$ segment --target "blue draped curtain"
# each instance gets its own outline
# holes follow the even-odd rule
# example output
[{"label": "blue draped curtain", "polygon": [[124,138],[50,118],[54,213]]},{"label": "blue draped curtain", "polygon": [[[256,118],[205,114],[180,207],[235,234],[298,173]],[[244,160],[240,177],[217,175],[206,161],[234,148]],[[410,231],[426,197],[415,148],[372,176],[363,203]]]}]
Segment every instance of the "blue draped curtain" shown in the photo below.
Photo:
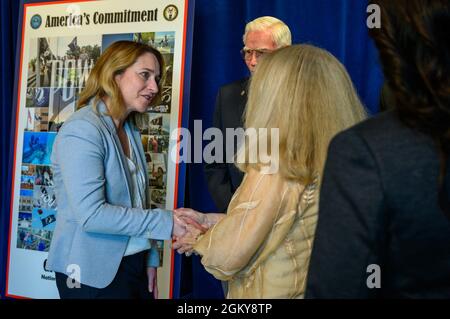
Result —
[{"label": "blue draped curtain", "polygon": [[0,185],[0,254],[0,298],[2,298],[4,291],[6,271],[7,245],[9,226],[9,213],[10,203],[9,199],[11,191],[11,182],[9,164],[12,153],[13,141],[12,113],[14,109],[12,105],[14,82],[14,71],[18,21],[19,1],[0,1],[0,8],[0,102]]},{"label": "blue draped curtain", "polygon": [[[270,15],[279,18],[288,24],[292,32],[294,43],[309,43],[326,49],[336,56],[347,68],[362,100],[371,113],[378,112],[378,96],[383,79],[377,61],[377,56],[373,44],[368,38],[366,23],[366,0],[196,0],[195,8],[194,34],[189,121],[191,128],[195,119],[203,119],[203,130],[207,129],[211,124],[216,92],[220,86],[246,76],[248,71],[240,56],[239,51],[242,47],[242,34],[246,23],[259,16]],[[17,29],[20,4],[18,0],[1,0],[0,5],[0,40],[1,46],[0,57],[1,79],[0,83],[1,115],[0,137],[1,181],[0,242],[0,294],[4,293],[9,218],[10,176],[12,160],[13,126],[12,119],[16,108],[12,104],[15,55],[16,51]],[[203,270],[198,257],[188,257],[183,257],[182,280],[180,288],[180,298],[223,298],[220,283]],[[216,209],[207,190],[202,164],[190,164],[187,170],[185,205],[201,211],[212,212]]]}]

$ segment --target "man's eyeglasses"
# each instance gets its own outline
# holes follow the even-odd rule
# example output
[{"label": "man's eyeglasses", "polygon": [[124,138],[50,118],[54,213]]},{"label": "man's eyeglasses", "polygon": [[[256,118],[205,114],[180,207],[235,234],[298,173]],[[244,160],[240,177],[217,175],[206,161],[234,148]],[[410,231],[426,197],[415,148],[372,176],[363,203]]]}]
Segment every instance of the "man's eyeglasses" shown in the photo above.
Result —
[{"label": "man's eyeglasses", "polygon": [[250,49],[244,48],[240,50],[240,51],[242,58],[246,60],[250,60],[252,57],[254,53],[256,58],[257,59],[258,59],[265,54],[273,52],[271,50],[263,49]]}]

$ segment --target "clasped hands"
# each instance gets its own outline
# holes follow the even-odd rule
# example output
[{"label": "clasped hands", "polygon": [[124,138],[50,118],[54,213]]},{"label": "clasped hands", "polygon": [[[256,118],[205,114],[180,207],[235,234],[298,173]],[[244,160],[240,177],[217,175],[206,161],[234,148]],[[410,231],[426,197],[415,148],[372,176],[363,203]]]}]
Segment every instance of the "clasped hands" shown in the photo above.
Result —
[{"label": "clasped hands", "polygon": [[173,248],[180,254],[184,253],[188,256],[192,255],[193,250],[193,246],[196,242],[199,236],[204,233],[210,228],[207,222],[206,214],[201,213],[189,208],[179,208],[174,211]]}]

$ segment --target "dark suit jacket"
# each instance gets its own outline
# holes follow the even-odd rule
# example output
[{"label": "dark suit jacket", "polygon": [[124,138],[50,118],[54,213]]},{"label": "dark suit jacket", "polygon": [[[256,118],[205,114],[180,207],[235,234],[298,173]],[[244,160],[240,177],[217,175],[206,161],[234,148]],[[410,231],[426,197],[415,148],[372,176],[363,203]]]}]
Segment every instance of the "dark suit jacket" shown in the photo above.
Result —
[{"label": "dark suit jacket", "polygon": [[[391,110],[384,114],[368,120],[336,136],[330,145],[321,189],[318,224],[310,264],[306,294],[306,298],[450,298],[450,222],[438,205],[438,185],[439,163],[437,150],[430,138],[403,125]],[[372,275],[378,271],[368,268],[373,263],[380,267],[381,288],[368,289],[367,283],[377,283]]]},{"label": "dark suit jacket", "polygon": [[231,83],[220,88],[216,100],[213,122],[213,126],[218,128],[222,131],[224,139],[223,150],[223,157],[221,163],[216,163],[206,164],[204,170],[207,181],[209,191],[216,205],[217,209],[221,212],[225,212],[233,194],[239,186],[243,178],[243,173],[237,169],[233,163],[226,163],[226,158],[233,157],[237,149],[235,148],[232,154],[226,152],[226,148],[227,142],[233,142],[226,139],[226,128],[243,128],[243,121],[242,117],[247,100],[247,93],[248,77],[247,78]]},{"label": "dark suit jacket", "polygon": [[440,202],[441,206],[444,210],[449,218],[450,218],[450,157],[447,161],[446,168],[446,173],[443,179],[442,187],[439,196],[440,194]]},{"label": "dark suit jacket", "polygon": [[387,83],[388,82],[385,82],[382,87],[380,97],[380,102],[379,104],[380,112],[386,111],[394,109],[396,104],[395,97],[392,90]]}]

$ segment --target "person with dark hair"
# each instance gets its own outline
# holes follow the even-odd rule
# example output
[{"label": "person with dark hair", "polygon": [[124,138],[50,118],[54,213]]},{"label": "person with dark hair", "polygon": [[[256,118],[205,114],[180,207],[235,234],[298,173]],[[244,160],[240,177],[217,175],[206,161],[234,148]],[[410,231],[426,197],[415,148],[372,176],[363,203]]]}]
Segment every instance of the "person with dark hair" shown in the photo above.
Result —
[{"label": "person with dark hair", "polygon": [[379,0],[372,2],[381,8],[381,28],[369,30],[378,49],[386,80],[395,97],[395,108],[355,126],[337,135],[331,142],[325,167],[319,206],[319,217],[307,281],[306,298],[450,298],[450,221],[438,196],[448,181],[448,166],[450,139],[450,38],[447,33],[450,28],[450,2],[446,0],[427,1],[423,0]]},{"label": "person with dark hair", "polygon": [[[57,136],[53,147],[52,158],[53,177],[58,207],[58,215],[54,233],[50,246],[47,267],[55,272],[57,287],[61,298],[158,298],[156,270],[160,263],[156,240],[168,240],[174,235],[182,235],[185,230],[183,223],[170,211],[159,209],[151,209],[148,194],[149,180],[141,136],[137,127],[145,118],[145,113],[152,102],[157,100],[160,89],[163,66],[163,58],[160,52],[145,44],[128,41],[119,41],[110,45],[99,58],[91,72],[85,87],[81,93],[77,111],[63,125]],[[66,283],[75,281],[79,284],[76,290]],[[79,271],[73,279],[73,265],[77,265]]]}]

